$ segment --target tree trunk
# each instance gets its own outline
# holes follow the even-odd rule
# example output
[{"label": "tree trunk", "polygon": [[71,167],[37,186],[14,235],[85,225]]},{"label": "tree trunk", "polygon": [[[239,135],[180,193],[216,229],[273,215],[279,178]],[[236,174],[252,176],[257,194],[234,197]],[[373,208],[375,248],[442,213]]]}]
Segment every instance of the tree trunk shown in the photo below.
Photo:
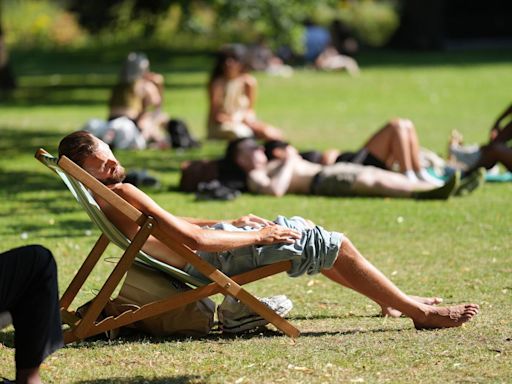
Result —
[{"label": "tree trunk", "polygon": [[5,42],[3,30],[2,19],[2,0],[0,0],[0,90],[11,90],[16,88],[16,80],[9,63],[9,59]]}]

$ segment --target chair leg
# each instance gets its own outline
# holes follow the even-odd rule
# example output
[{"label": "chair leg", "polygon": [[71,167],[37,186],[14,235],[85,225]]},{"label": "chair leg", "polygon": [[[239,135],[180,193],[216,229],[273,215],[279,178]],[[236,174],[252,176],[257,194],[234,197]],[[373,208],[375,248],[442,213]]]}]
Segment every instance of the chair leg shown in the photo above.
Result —
[{"label": "chair leg", "polygon": [[148,217],[137,233],[106,281],[101,289],[85,313],[83,319],[77,326],[73,332],[80,340],[88,336],[88,330],[91,328],[101,312],[104,308],[113,292],[125,274],[149,236],[153,230],[154,226],[154,218]]},{"label": "chair leg", "polygon": [[239,285],[219,270],[215,268],[186,246],[175,242],[164,232],[157,226],[155,229],[154,236],[166,245],[172,250],[178,253],[197,269],[203,275],[213,281],[223,289],[225,293],[237,298],[245,304],[252,310],[273,324],[279,329],[290,337],[294,337],[298,336],[298,331],[289,327],[282,323],[282,318],[277,315],[265,305],[258,300],[246,291]]},{"label": "chair leg", "polygon": [[[224,291],[217,283],[210,283],[210,284],[157,301],[149,303],[134,311],[130,310],[124,312],[115,318],[111,317],[105,319],[94,325],[92,329],[88,332],[90,336],[98,334],[133,323],[150,317],[157,316],[161,314],[204,298]],[[258,268],[258,269],[232,277],[233,280],[239,284],[245,284],[282,272],[289,270],[291,264],[288,260],[277,263]],[[300,331],[297,329],[285,319],[281,317],[265,306],[270,311],[274,314],[270,322],[288,336],[294,338],[300,336]]]},{"label": "chair leg", "polygon": [[65,310],[67,310],[93,269],[108,245],[110,241],[103,233],[97,241],[95,245],[85,260],[75,276],[62,296],[60,300],[60,307]]}]

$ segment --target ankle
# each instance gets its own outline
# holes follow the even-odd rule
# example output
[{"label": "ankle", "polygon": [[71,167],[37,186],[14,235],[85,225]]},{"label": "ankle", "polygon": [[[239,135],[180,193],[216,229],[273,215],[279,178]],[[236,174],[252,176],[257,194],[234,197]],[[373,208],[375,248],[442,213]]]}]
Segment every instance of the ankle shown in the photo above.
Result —
[{"label": "ankle", "polygon": [[414,171],[409,169],[404,172],[404,174],[407,178],[408,179],[413,182],[417,182],[419,181],[417,176],[415,172]]}]

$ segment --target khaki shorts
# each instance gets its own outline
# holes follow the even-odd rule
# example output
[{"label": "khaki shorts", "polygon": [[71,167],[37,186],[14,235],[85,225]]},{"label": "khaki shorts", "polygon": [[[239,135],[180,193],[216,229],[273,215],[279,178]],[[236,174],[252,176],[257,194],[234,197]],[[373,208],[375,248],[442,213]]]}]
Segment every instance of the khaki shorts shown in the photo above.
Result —
[{"label": "khaki shorts", "polygon": [[353,186],[359,174],[367,167],[359,164],[341,162],[326,166],[315,176],[311,186],[311,193],[315,195],[330,196],[350,196],[354,194],[353,190]]}]

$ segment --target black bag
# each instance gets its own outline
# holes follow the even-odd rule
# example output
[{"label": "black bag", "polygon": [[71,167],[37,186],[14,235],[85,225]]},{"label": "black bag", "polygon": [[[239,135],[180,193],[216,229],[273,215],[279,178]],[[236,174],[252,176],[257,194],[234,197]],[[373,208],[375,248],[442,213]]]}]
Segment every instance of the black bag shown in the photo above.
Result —
[{"label": "black bag", "polygon": [[197,187],[196,198],[198,200],[221,200],[226,201],[233,200],[241,194],[239,190],[234,189],[227,186],[215,179],[208,182],[200,182]]},{"label": "black bag", "polygon": [[167,125],[167,129],[170,136],[171,146],[174,148],[182,148],[186,149],[191,148],[197,148],[201,146],[200,142],[193,137],[190,133],[188,128],[185,122],[181,120],[177,119],[171,119]]}]

